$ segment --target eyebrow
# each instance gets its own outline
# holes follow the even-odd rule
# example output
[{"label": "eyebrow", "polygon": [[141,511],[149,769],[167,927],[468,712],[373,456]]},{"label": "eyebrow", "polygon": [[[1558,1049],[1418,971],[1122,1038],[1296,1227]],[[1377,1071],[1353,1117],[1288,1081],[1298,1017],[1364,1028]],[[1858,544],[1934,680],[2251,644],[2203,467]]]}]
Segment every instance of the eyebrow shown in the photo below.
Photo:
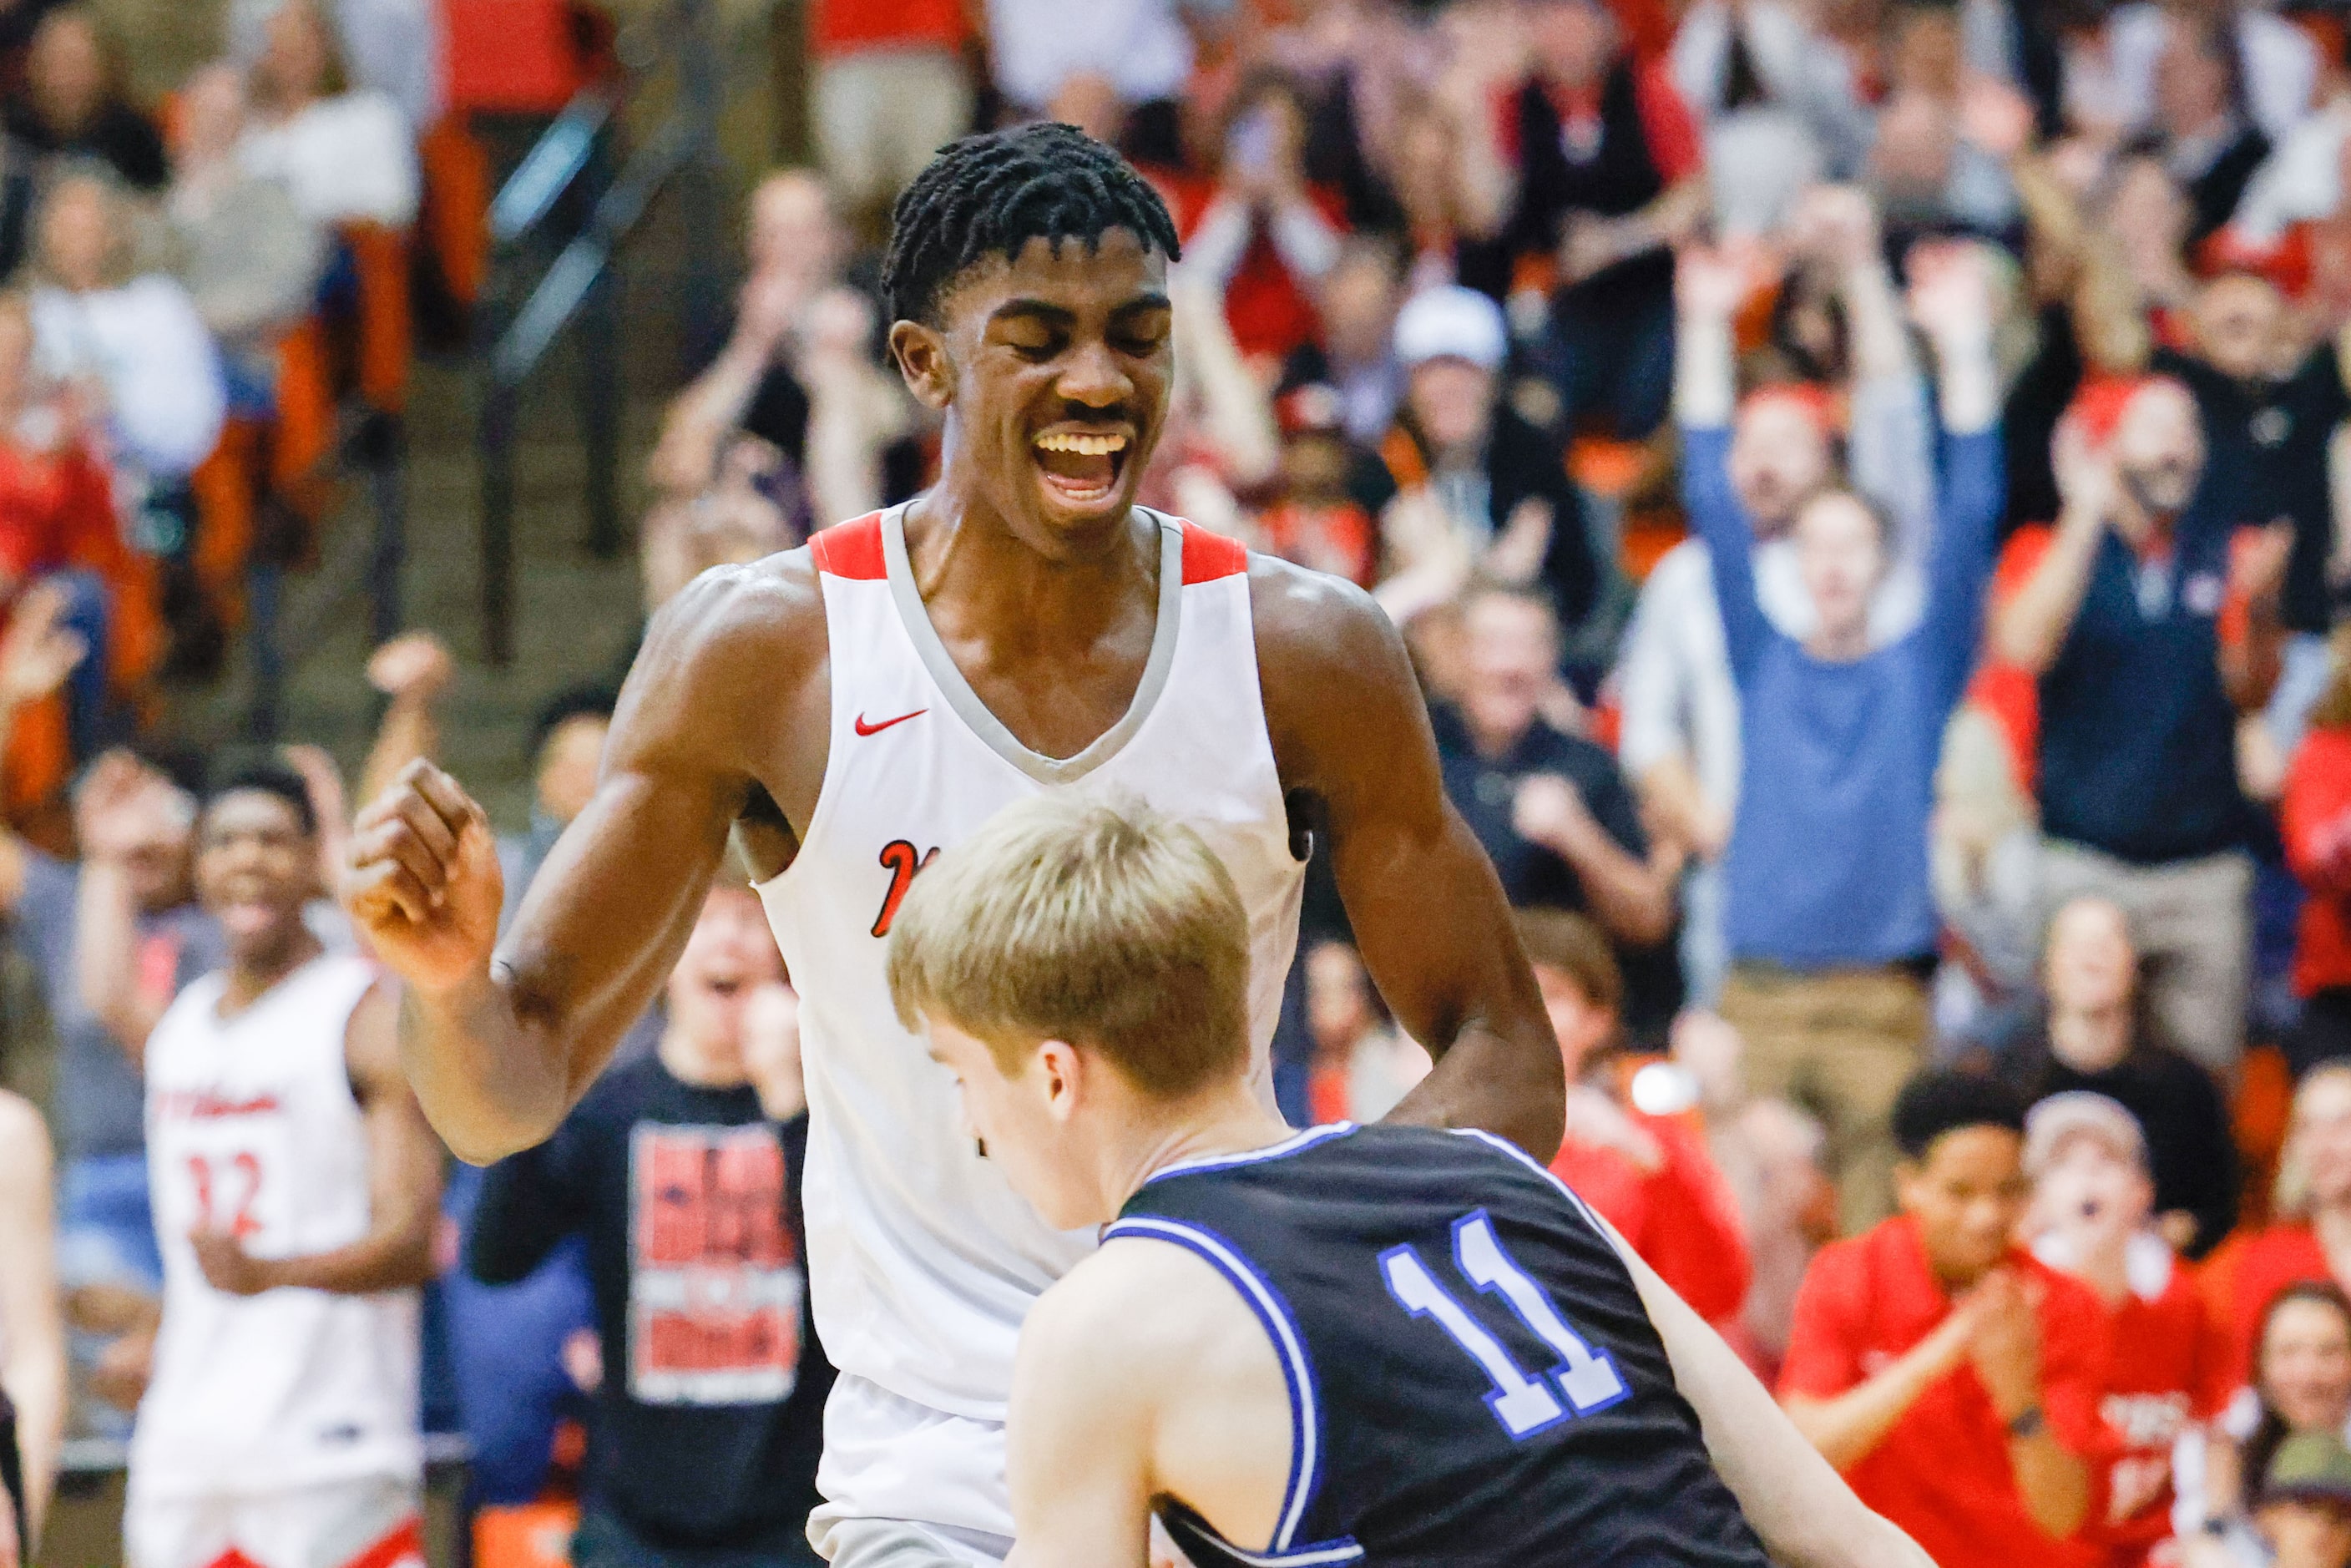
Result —
[{"label": "eyebrow", "polygon": [[[1019,319],[1044,319],[1061,326],[1076,321],[1076,313],[1065,307],[1040,298],[1022,297],[1007,301],[990,313],[990,323]],[[1114,318],[1152,311],[1172,310],[1172,300],[1165,294],[1155,290],[1140,295],[1119,305],[1111,312]]]}]

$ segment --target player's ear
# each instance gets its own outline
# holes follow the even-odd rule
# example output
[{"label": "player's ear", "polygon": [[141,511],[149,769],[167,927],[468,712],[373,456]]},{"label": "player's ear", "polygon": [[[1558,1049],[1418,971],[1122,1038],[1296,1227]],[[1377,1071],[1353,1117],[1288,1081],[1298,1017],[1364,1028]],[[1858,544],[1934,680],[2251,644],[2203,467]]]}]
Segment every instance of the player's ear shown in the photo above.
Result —
[{"label": "player's ear", "polygon": [[1037,1064],[1040,1080],[1045,1093],[1049,1111],[1058,1120],[1066,1121],[1075,1110],[1082,1093],[1088,1064],[1075,1047],[1060,1040],[1049,1040],[1039,1045]]},{"label": "player's ear", "polygon": [[943,335],[925,323],[902,319],[893,324],[889,334],[890,350],[910,392],[924,406],[935,412],[943,410],[951,400],[953,379]]}]

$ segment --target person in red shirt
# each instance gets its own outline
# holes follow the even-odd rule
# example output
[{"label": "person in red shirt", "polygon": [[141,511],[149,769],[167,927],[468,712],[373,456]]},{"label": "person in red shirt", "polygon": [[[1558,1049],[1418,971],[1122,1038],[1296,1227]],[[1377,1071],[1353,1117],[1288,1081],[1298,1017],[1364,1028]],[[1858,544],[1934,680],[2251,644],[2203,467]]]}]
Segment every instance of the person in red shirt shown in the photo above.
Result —
[{"label": "person in red shirt", "polygon": [[1619,1091],[1614,1051],[1619,1040],[1623,979],[1606,936],[1588,919],[1558,910],[1532,910],[1518,915],[1520,935],[1562,1050],[1569,1085],[1565,1135],[1551,1170],[1614,1227],[1626,1241],[1692,1308],[1712,1323],[1732,1322],[1744,1302],[1752,1272],[1744,1228],[1735,1197],[1708,1150],[1701,1132],[1687,1117],[1643,1112]]},{"label": "person in red shirt", "polygon": [[1796,1424],[1869,1506],[1903,1528],[1943,1568],[2091,1568],[2100,1553],[2078,1536],[2093,1516],[2094,1478],[2088,1458],[2104,1444],[2099,1408],[2108,1373],[2103,1309],[2088,1288],[2038,1261],[2011,1240],[2030,1196],[2022,1164],[2023,1105],[2013,1091],[1990,1078],[1930,1070],[1906,1084],[1892,1112],[1900,1213],[1860,1236],[1832,1244],[1815,1256],[1798,1295],[1778,1394]]},{"label": "person in red shirt", "polygon": [[1207,203],[1185,226],[1182,237],[1186,272],[1210,279],[1219,287],[1234,343],[1249,361],[1277,362],[1322,334],[1318,301],[1323,282],[1339,265],[1347,231],[1344,204],[1335,191],[1310,182],[1306,162],[1308,110],[1296,82],[1270,69],[1252,76],[1237,90],[1227,112],[1217,181]]},{"label": "person in red shirt", "polygon": [[2238,1234],[2214,1253],[2199,1272],[2199,1286],[2230,1340],[2230,1377],[2240,1385],[2248,1381],[2263,1312],[2283,1288],[2299,1282],[2343,1282],[2351,1277],[2351,1065],[2335,1061],[2310,1070],[2296,1089],[2273,1193],[2273,1224],[2258,1232]]},{"label": "person in red shirt", "polygon": [[2034,1106],[2027,1119],[2025,1166],[2033,1181],[2033,1256],[2090,1287],[2105,1311],[2112,1357],[2099,1408],[2105,1432],[2094,1515],[2083,1539],[2102,1548],[2111,1568],[2141,1568],[2172,1534],[2173,1454],[2178,1439],[2220,1412],[2232,1392],[2226,1338],[2153,1221],[2153,1185],[2144,1132],[2126,1108],[2105,1095],[2077,1091],[2053,1095]]},{"label": "person in red shirt", "polygon": [[2288,1050],[2298,1070],[2327,1059],[2351,1056],[2351,627],[2343,627],[2330,637],[2328,684],[2310,716],[2308,729],[2286,772],[2279,823],[2289,867],[2306,893],[2299,918],[2293,977],[2294,989],[2304,999],[2303,1017]]}]

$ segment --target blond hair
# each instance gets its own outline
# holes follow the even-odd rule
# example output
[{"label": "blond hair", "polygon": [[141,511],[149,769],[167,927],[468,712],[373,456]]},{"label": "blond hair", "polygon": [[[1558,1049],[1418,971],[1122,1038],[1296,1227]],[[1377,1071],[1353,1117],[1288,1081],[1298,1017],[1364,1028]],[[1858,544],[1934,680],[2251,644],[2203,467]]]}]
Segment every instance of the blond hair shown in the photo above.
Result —
[{"label": "blond hair", "polygon": [[894,1008],[910,1030],[926,1015],[983,1040],[1009,1076],[1040,1041],[1055,1039],[1099,1051],[1134,1087],[1156,1099],[1179,1099],[1245,1067],[1248,1058],[1249,924],[1231,875],[1195,832],[1141,806],[1050,794],[1014,804],[916,877],[893,921],[886,969]]},{"label": "blond hair", "polygon": [[2310,1215],[2311,1197],[2307,1140],[2309,1124],[2319,1113],[2318,1101],[2351,1099],[2351,1064],[2332,1061],[2312,1068],[2297,1085],[2293,1100],[2287,1133],[2282,1147],[2273,1191],[2273,1210],[2280,1218],[2306,1219]]}]

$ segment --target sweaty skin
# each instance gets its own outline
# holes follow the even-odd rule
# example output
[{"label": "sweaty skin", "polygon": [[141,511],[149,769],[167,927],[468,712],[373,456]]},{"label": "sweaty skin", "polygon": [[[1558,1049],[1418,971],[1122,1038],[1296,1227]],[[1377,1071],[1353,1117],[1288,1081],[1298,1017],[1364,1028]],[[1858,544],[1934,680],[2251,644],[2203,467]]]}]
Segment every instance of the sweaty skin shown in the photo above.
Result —
[{"label": "sweaty skin", "polygon": [[[805,549],[704,574],[657,616],[621,697],[597,793],[552,852],[493,963],[502,883],[483,810],[444,772],[418,761],[361,814],[352,842],[349,907],[381,960],[407,982],[400,1034],[408,1073],[432,1122],[461,1158],[484,1163],[544,1140],[594,1078],[674,966],[732,835],[762,881],[789,865],[818,801],[830,734],[829,655],[818,576]],[[935,630],[977,695],[1023,745],[1050,757],[1073,756],[1119,721],[1139,687],[1154,630],[1159,553],[1154,526],[1131,505],[1164,420],[1173,368],[1165,258],[1120,229],[1100,244],[1030,242],[1017,258],[985,260],[958,277],[932,322],[897,322],[892,349],[913,393],[944,415],[943,477],[904,520],[912,569]],[[1347,583],[1255,557],[1249,570],[1266,719],[1285,793],[1320,803],[1340,888],[1371,974],[1404,1026],[1440,1058],[1397,1119],[1489,1129],[1548,1160],[1560,1139],[1564,1098],[1561,1061],[1493,870],[1445,799],[1426,710],[1396,632],[1368,597]],[[1055,481],[1034,446],[1049,433],[1124,437],[1108,485]]]}]

